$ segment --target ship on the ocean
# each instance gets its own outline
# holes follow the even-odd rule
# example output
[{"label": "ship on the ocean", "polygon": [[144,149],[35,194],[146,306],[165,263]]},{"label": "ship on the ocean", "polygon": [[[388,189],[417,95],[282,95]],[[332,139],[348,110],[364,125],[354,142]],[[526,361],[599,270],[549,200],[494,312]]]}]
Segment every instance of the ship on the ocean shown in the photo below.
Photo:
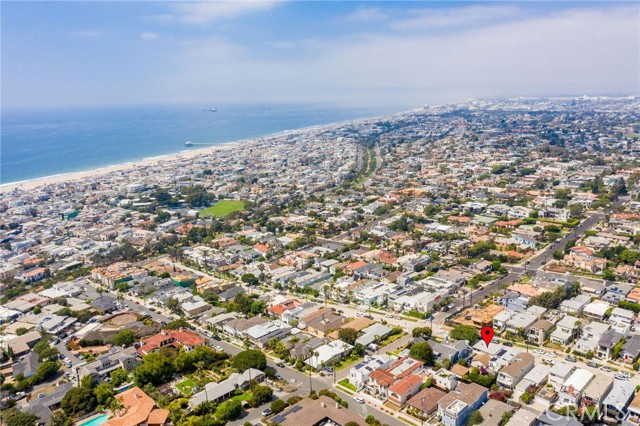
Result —
[{"label": "ship on the ocean", "polygon": [[213,112],[217,112],[217,108],[213,107],[213,108],[204,109],[203,111]]},{"label": "ship on the ocean", "polygon": [[193,142],[192,142],[189,140],[185,142],[185,146],[192,146],[193,144]]}]

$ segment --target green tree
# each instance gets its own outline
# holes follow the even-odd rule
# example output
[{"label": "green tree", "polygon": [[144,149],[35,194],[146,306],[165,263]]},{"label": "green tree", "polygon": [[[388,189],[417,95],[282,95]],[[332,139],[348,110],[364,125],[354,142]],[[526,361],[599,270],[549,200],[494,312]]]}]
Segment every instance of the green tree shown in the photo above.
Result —
[{"label": "green tree", "polygon": [[216,410],[216,417],[220,420],[224,421],[233,420],[239,417],[242,413],[243,409],[240,401],[228,400],[219,406]]},{"label": "green tree", "polygon": [[135,336],[132,330],[123,330],[118,332],[114,338],[113,344],[116,346],[120,346],[127,347],[131,346],[135,341]]},{"label": "green tree", "polygon": [[276,414],[279,413],[284,410],[287,406],[286,402],[282,400],[279,399],[271,403],[270,410],[271,408],[272,413]]},{"label": "green tree", "polygon": [[429,339],[432,335],[432,329],[428,327],[418,327],[413,329],[412,334],[414,338],[422,337],[426,339]]},{"label": "green tree", "polygon": [[16,335],[19,336],[26,334],[28,331],[28,329],[24,327],[20,327],[15,330]]},{"label": "green tree", "polygon": [[94,394],[99,405],[103,407],[109,407],[113,400],[115,393],[113,385],[107,382],[101,382],[94,390]]},{"label": "green tree", "polygon": [[431,347],[428,343],[424,342],[412,344],[409,355],[412,357],[424,362],[427,365],[433,365],[435,358],[435,356]]},{"label": "green tree", "polygon": [[350,345],[354,345],[357,338],[358,333],[355,329],[349,327],[340,329],[338,333],[339,339],[346,343]]},{"label": "green tree", "polygon": [[134,376],[136,385],[142,387],[149,383],[158,386],[167,382],[170,380],[174,372],[174,368],[172,360],[165,355],[157,352],[152,352],[145,357],[142,364],[134,371]]},{"label": "green tree", "polygon": [[17,410],[13,410],[7,414],[3,413],[4,422],[6,426],[35,426],[40,417],[29,413],[22,412]]},{"label": "green tree", "polygon": [[258,350],[246,350],[239,353],[233,360],[232,364],[233,368],[239,372],[243,372],[250,368],[254,368],[260,370],[264,370],[267,364],[266,357],[264,353]]},{"label": "green tree", "polygon": [[175,320],[167,323],[163,328],[163,329],[168,330],[177,330],[181,328],[188,328],[191,326],[188,321],[182,318]]},{"label": "green tree", "polygon": [[481,413],[477,410],[475,410],[470,414],[468,419],[467,421],[467,425],[471,426],[476,425],[481,423],[485,420],[484,419]]},{"label": "green tree", "polygon": [[257,407],[271,400],[273,393],[272,387],[267,386],[255,386],[252,392],[252,396],[249,403],[252,407]]},{"label": "green tree", "polygon": [[259,280],[258,279],[255,275],[250,273],[246,273],[241,276],[241,281],[251,286],[255,286],[259,284]]},{"label": "green tree", "polygon": [[475,345],[480,339],[480,335],[478,331],[474,327],[466,325],[458,325],[452,329],[449,335],[453,340],[464,340],[468,341],[471,346]]},{"label": "green tree", "polygon": [[115,370],[111,372],[110,376],[112,385],[117,388],[118,387],[125,383],[129,380],[129,374],[125,370],[120,368]]},{"label": "green tree", "polygon": [[55,412],[54,412],[51,418],[50,422],[51,426],[71,426],[73,423],[72,419],[68,417],[64,411],[59,410]]},{"label": "green tree", "polygon": [[69,390],[61,401],[61,408],[66,414],[73,417],[79,415],[88,413],[94,411],[98,404],[97,400],[92,390],[79,387],[74,387]]}]

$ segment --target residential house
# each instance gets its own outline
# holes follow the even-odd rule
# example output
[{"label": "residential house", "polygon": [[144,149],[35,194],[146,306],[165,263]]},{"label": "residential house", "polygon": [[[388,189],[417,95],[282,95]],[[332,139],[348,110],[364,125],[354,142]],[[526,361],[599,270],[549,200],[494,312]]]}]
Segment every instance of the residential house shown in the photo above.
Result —
[{"label": "residential house", "polygon": [[433,414],[438,408],[438,403],[447,393],[434,387],[423,389],[408,400],[407,405],[420,412],[425,416]]},{"label": "residential house", "polygon": [[613,388],[605,398],[603,402],[603,412],[604,416],[603,420],[608,423],[622,420],[626,415],[628,406],[632,400],[635,394],[636,386],[633,382],[628,381],[614,380]]},{"label": "residential house", "polygon": [[534,366],[534,356],[528,353],[524,352],[517,355],[515,359],[508,365],[504,367],[498,372],[497,379],[497,383],[498,385],[508,389],[514,389],[515,387],[522,379]]},{"label": "residential house", "polygon": [[369,378],[365,384],[365,392],[379,399],[384,400],[388,399],[388,389],[396,380],[401,379],[411,374],[416,374],[420,372],[424,363],[415,359],[406,356],[397,360],[389,367],[385,369],[379,368],[370,373]]},{"label": "residential house", "polygon": [[353,346],[339,340],[335,340],[319,347],[314,350],[317,354],[308,358],[305,363],[314,368],[319,369],[325,366],[330,366],[335,362],[343,358],[349,354],[353,348]]},{"label": "residential house", "polygon": [[555,390],[559,391],[563,385],[569,378],[573,374],[575,367],[571,365],[561,362],[555,362],[549,371],[548,383],[552,385]]},{"label": "residential house", "polygon": [[640,394],[638,392],[627,408],[627,412],[622,423],[623,426],[640,426]]},{"label": "residential house", "polygon": [[[535,421],[535,426],[582,426],[582,423],[573,417],[563,416],[552,411],[545,410],[538,418],[536,422]],[[507,424],[511,425],[511,421]]]},{"label": "residential house", "polygon": [[582,353],[595,352],[597,351],[600,339],[603,335],[610,328],[609,324],[596,322],[592,322],[582,328],[581,336],[575,344],[575,350]]},{"label": "residential house", "polygon": [[438,402],[438,414],[445,426],[461,426],[465,424],[470,414],[482,406],[487,400],[487,389],[475,383],[459,383],[455,390],[451,391]]},{"label": "residential house", "polygon": [[422,384],[422,379],[419,375],[413,374],[409,374],[409,375],[396,381],[388,390],[388,401],[402,407],[409,398],[418,393]]},{"label": "residential house", "polygon": [[83,377],[90,376],[93,384],[97,384],[108,377],[112,371],[122,368],[126,371],[133,371],[141,362],[134,347],[126,348],[113,347],[106,353],[99,355],[95,360],[88,362],[83,362],[74,366],[73,369],[74,378],[77,384],[81,383]]},{"label": "residential house", "polygon": [[137,386],[116,395],[115,399],[121,404],[123,408],[115,411],[117,415],[104,423],[108,426],[161,426],[169,424],[169,410],[156,408],[156,402]]},{"label": "residential house", "polygon": [[578,407],[583,392],[587,386],[594,378],[594,374],[587,370],[578,368],[571,375],[563,384],[560,390],[557,405],[560,406],[567,406]]},{"label": "residential house", "polygon": [[524,376],[516,385],[515,389],[514,394],[516,398],[525,392],[529,392],[533,389],[538,389],[547,382],[549,374],[549,370],[548,366],[541,364],[537,364],[527,373]]},{"label": "residential house", "polygon": [[263,382],[266,377],[263,371],[250,368],[242,373],[233,373],[226,379],[218,383],[212,382],[205,385],[205,389],[193,395],[189,401],[189,406],[192,410],[199,405],[206,401],[220,403],[233,396],[237,389],[244,390],[249,389],[250,383],[255,380],[259,383]]},{"label": "residential house", "polygon": [[550,334],[550,341],[559,345],[566,346],[578,336],[581,328],[581,323],[578,317],[567,315],[560,320],[556,325],[556,329]]},{"label": "residential house", "polygon": [[609,376],[602,374],[597,374],[594,378],[584,390],[581,403],[583,407],[597,407],[598,412],[602,412],[602,407],[603,401],[612,388],[614,380]]},{"label": "residential house", "polygon": [[607,360],[611,359],[612,355],[612,350],[624,336],[624,335],[618,332],[613,329],[609,329],[604,333],[602,335],[598,341],[598,345],[597,350],[595,355],[600,359]]},{"label": "residential house", "polygon": [[591,302],[591,297],[584,294],[580,294],[570,299],[561,302],[559,309],[564,312],[571,314],[581,314],[585,306]]},{"label": "residential house", "polygon": [[395,360],[388,355],[382,354],[369,357],[366,358],[355,366],[351,368],[347,377],[350,383],[351,384],[358,388],[364,385],[369,378],[369,375],[378,368],[385,369]]},{"label": "residential house", "polygon": [[624,362],[629,363],[635,362],[640,354],[640,335],[635,334],[627,338],[622,348],[621,358]]},{"label": "residential house", "polygon": [[263,349],[270,340],[273,339],[281,340],[285,337],[290,334],[292,327],[285,323],[279,320],[274,320],[263,324],[259,324],[249,328],[244,333],[249,341],[256,345],[258,348]]},{"label": "residential house", "polygon": [[434,385],[442,389],[447,390],[452,390],[456,387],[458,382],[459,376],[451,371],[442,368],[435,372],[432,376],[433,381]]},{"label": "residential house", "polygon": [[140,345],[137,349],[137,351],[140,356],[144,356],[154,351],[164,347],[181,347],[186,351],[191,351],[197,347],[205,345],[205,341],[201,336],[191,330],[180,329],[178,330],[164,330],[158,334],[141,341]]},{"label": "residential house", "polygon": [[335,313],[328,307],[324,307],[309,315],[303,318],[302,321],[306,326],[306,331],[311,334],[317,337],[323,337],[332,331],[337,329],[342,325],[346,323],[347,319],[343,316]]},{"label": "residential house", "polygon": [[543,319],[539,319],[530,326],[528,331],[527,338],[530,342],[541,345],[545,342],[550,331],[554,327],[553,323],[547,320]]}]

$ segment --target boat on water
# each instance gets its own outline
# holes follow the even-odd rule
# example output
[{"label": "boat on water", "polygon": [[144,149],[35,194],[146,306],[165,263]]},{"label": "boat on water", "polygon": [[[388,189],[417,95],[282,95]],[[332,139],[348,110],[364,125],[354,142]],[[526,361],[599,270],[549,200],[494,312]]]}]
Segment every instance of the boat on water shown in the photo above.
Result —
[{"label": "boat on water", "polygon": [[189,140],[185,142],[185,146],[192,146],[193,144],[193,142],[192,142]]},{"label": "boat on water", "polygon": [[217,112],[217,108],[213,107],[214,108],[207,108],[203,109],[203,111],[212,112]]}]

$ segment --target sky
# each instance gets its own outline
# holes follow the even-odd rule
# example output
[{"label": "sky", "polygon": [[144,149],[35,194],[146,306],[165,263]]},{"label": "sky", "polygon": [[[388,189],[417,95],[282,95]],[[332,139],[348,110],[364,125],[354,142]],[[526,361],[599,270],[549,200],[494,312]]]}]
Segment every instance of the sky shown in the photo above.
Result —
[{"label": "sky", "polygon": [[3,109],[189,103],[316,103],[361,106],[389,105],[407,107],[484,98],[524,96],[640,95],[640,2],[474,2],[238,1],[212,2],[95,1],[67,2],[0,1],[1,23],[1,100]]}]

